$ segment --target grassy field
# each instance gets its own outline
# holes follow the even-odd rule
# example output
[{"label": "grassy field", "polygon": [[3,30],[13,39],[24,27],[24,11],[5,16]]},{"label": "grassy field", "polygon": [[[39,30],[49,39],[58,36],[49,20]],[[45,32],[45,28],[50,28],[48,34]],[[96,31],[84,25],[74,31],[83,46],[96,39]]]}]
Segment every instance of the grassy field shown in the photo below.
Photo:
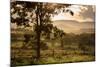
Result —
[{"label": "grassy field", "polygon": [[[50,46],[50,44],[48,44],[48,49],[42,50],[41,48],[41,57],[37,62],[36,57],[36,52],[34,48],[33,49],[31,45],[27,45],[29,46],[25,48],[22,47],[24,42],[22,41],[12,41],[11,48],[12,49],[11,52],[11,65],[14,65],[12,66],[17,65],[15,66],[24,65],[31,65],[44,64],[48,64],[61,63],[65,63],[80,62],[91,61],[95,61],[94,47],[92,46],[88,48],[90,48],[89,50],[85,50],[85,51],[81,49],[80,49],[78,44],[73,44],[64,46],[64,49],[62,49],[59,47],[59,43],[56,42],[56,45],[54,46]],[[57,47],[57,43],[58,45]]]},{"label": "grassy field", "polygon": [[[61,44],[61,40],[60,38],[53,40],[47,39],[46,38],[43,42],[41,37],[42,44],[41,42],[40,46],[41,44],[40,56],[41,54],[40,59],[37,60],[36,57],[37,52],[36,51],[36,43],[32,42],[35,40],[31,38],[26,44],[24,40],[25,39],[23,35],[24,35],[23,31],[22,33],[12,33],[11,36],[11,66],[16,66],[31,65],[47,64],[69,63],[78,62],[82,62],[95,61],[95,35],[93,34],[82,34],[78,35],[72,34],[66,34],[63,39],[62,42],[63,40],[63,49],[62,49]],[[32,31],[31,34],[27,34],[32,37]]]}]

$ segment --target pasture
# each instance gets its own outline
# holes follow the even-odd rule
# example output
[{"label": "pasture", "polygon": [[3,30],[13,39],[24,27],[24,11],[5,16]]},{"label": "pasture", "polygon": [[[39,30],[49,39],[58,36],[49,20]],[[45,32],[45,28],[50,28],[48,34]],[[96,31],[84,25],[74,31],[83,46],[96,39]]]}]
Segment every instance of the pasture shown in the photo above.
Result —
[{"label": "pasture", "polygon": [[[12,66],[16,65],[17,66],[22,65],[20,66],[24,65],[28,65],[33,64],[31,65],[43,64],[47,64],[62,63],[67,63],[78,62],[82,62],[95,61],[95,46],[94,44],[90,45],[92,44],[88,45],[84,45],[85,44],[85,40],[84,40],[82,45],[81,43],[81,47],[79,42],[80,41],[78,41],[75,39],[72,40],[71,40],[66,37],[63,39],[65,39],[63,43],[64,45],[63,49],[61,48],[60,43],[60,39],[52,40],[47,40],[43,41],[46,43],[41,43],[41,47],[40,54],[41,55],[39,60],[36,60],[36,47],[35,43],[31,42],[33,41],[32,39],[26,44],[25,44],[23,40],[25,39],[22,37],[20,37],[19,40],[15,38],[16,39],[12,39],[11,46],[11,64]],[[66,38],[69,40],[71,41],[67,41]],[[24,46],[22,45],[26,45],[27,46]],[[72,38],[73,37],[69,36],[70,37]]]}]

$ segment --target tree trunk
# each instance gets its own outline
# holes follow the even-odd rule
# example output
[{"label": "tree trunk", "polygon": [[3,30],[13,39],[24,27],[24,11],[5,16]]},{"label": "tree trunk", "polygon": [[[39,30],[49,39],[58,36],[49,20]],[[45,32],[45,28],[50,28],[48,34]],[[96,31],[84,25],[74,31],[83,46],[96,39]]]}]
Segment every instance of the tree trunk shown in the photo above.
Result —
[{"label": "tree trunk", "polygon": [[40,20],[39,15],[39,9],[37,5],[36,17],[36,24],[37,22],[36,31],[36,36],[37,42],[36,43],[37,47],[36,52],[37,50],[37,57],[36,57],[38,61],[40,58],[40,41],[41,33],[40,26],[39,22],[40,24],[39,18]]},{"label": "tree trunk", "polygon": [[40,32],[38,30],[37,35],[37,59],[40,59]]},{"label": "tree trunk", "polygon": [[61,36],[61,46],[62,50],[64,46],[63,43],[63,38]]}]

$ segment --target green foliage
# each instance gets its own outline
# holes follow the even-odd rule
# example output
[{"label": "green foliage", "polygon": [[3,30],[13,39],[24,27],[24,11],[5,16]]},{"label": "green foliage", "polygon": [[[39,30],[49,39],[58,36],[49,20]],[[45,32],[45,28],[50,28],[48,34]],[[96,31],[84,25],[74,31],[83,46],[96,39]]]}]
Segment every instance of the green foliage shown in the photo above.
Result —
[{"label": "green foliage", "polygon": [[95,51],[94,53],[95,49],[95,35],[93,34],[81,34],[79,37],[79,48],[84,51],[85,54],[87,52],[85,51],[90,51],[91,53],[91,54],[95,55]]}]

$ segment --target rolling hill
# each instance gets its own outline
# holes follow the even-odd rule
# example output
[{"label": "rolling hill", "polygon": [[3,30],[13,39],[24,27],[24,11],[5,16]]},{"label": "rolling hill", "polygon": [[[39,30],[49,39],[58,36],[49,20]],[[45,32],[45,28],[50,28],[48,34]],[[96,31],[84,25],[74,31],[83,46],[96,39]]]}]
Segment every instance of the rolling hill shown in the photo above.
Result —
[{"label": "rolling hill", "polygon": [[60,29],[64,30],[64,32],[69,33],[77,33],[75,34],[84,33],[94,33],[95,24],[94,26],[95,23],[93,22],[80,22],[82,23],[72,20],[55,20],[57,21],[53,21],[53,25],[58,27]]}]

